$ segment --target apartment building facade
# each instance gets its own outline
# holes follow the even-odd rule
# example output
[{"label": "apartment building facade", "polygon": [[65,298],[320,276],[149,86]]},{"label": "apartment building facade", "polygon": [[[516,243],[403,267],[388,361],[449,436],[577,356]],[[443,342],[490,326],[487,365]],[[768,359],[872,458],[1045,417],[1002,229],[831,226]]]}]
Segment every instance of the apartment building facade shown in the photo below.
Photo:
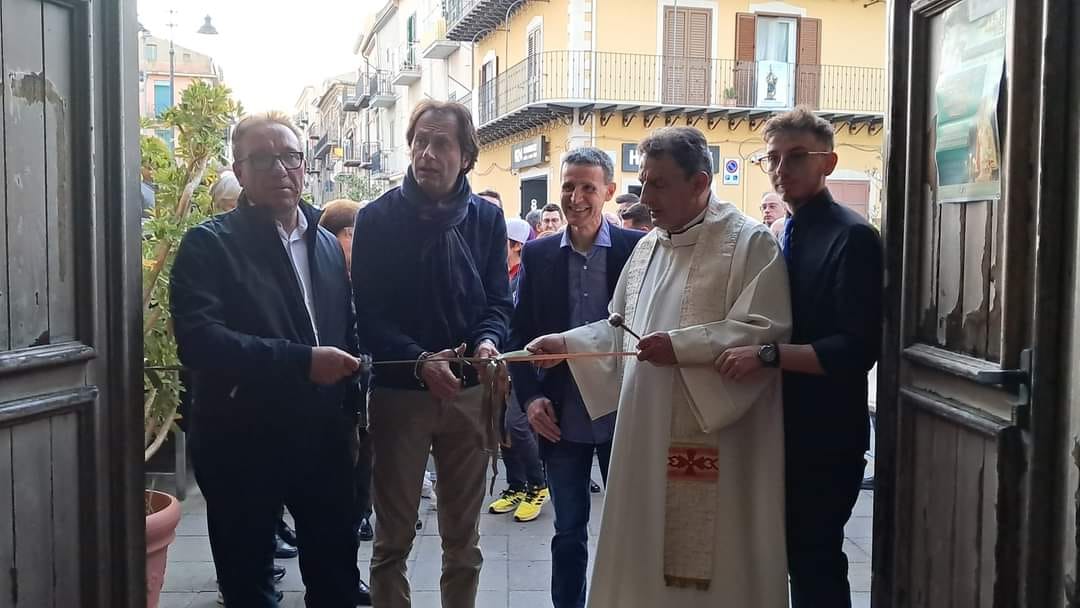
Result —
[{"label": "apartment building facade", "polygon": [[449,39],[446,34],[445,8],[441,0],[389,0],[368,17],[355,50],[360,60],[355,93],[346,110],[357,115],[357,127],[347,145],[347,164],[361,169],[369,179],[384,189],[400,185],[409,163],[406,136],[408,121],[413,109],[424,99],[453,100],[470,104],[470,92],[473,88],[471,44]]},{"label": "apartment building facade", "polygon": [[591,144],[608,152],[614,162],[619,192],[639,192],[637,145],[652,129],[673,125],[692,125],[704,131],[713,151],[715,193],[756,217],[761,195],[771,189],[766,175],[750,161],[763,149],[761,127],[770,116],[798,105],[806,105],[834,124],[840,164],[829,185],[838,198],[875,221],[880,211],[884,114],[886,107],[885,6],[845,0],[752,3],[745,0],[628,0],[614,4],[591,1],[447,0],[447,39],[474,42],[474,111],[483,150],[472,179],[475,188],[493,188],[501,193],[507,207],[524,215],[531,208],[558,201],[560,160],[570,149]]},{"label": "apartment building facade", "polygon": [[[183,92],[193,83],[202,81],[216,83],[223,81],[223,72],[211,56],[177,45],[173,45],[174,61],[173,80],[176,89],[174,97],[170,77],[170,41],[153,35],[142,29],[139,36],[139,105],[140,119],[154,119],[180,99]],[[156,135],[166,141],[170,141],[172,135],[168,129],[143,129],[143,135]]]}]

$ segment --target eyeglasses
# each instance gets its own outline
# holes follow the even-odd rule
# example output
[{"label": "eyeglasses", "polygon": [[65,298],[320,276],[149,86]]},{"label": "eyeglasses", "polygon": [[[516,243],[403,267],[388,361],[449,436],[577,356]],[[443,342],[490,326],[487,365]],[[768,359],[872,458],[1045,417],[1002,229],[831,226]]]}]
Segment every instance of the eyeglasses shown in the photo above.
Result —
[{"label": "eyeglasses", "polygon": [[814,151],[796,151],[783,156],[776,154],[760,154],[751,158],[751,162],[758,165],[766,174],[772,174],[776,172],[782,163],[786,163],[787,168],[794,170],[798,170],[806,166],[806,164],[811,156],[828,155],[833,154],[830,152]]},{"label": "eyeglasses", "polygon": [[253,154],[243,159],[238,160],[239,163],[248,162],[255,170],[265,171],[269,170],[274,166],[275,162],[280,161],[284,169],[289,170],[294,170],[300,167],[304,158],[304,154],[300,152],[291,151],[280,154]]}]

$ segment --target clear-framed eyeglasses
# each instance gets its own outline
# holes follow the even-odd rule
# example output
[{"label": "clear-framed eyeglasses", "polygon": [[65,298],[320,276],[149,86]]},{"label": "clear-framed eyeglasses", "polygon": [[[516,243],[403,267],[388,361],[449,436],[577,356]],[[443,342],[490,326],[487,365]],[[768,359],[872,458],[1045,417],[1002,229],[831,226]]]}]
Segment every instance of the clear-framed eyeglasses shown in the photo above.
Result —
[{"label": "clear-framed eyeglasses", "polygon": [[242,163],[247,162],[255,169],[261,171],[266,171],[271,169],[276,162],[280,161],[284,169],[289,170],[295,170],[300,167],[304,159],[303,152],[289,151],[279,154],[263,154],[259,153],[250,155],[244,159],[240,159],[236,162]]},{"label": "clear-framed eyeglasses", "polygon": [[782,164],[792,170],[798,170],[805,167],[811,157],[816,156],[831,155],[833,152],[815,151],[797,151],[785,155],[760,153],[751,158],[751,162],[759,166],[764,173],[768,174],[772,174],[776,172]]}]

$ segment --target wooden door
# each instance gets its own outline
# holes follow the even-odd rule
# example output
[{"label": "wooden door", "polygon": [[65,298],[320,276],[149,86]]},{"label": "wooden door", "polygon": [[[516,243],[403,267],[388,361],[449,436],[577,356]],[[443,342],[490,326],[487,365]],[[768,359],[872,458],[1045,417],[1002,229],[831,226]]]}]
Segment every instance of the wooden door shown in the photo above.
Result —
[{"label": "wooden door", "polygon": [[737,13],[735,23],[735,55],[734,76],[737,105],[741,107],[753,107],[756,102],[756,40],[757,18],[755,14],[749,13]]},{"label": "wooden door", "polygon": [[848,207],[865,218],[869,218],[870,183],[869,179],[831,179],[827,179],[827,185],[835,201]]},{"label": "wooden door", "polygon": [[0,289],[0,606],[35,608],[140,606],[145,600],[142,497],[140,226],[136,19],[134,3],[117,0],[0,0]]},{"label": "wooden door", "polygon": [[663,60],[662,64],[664,91],[662,100],[664,104],[701,106],[708,105],[711,86],[711,11],[706,9],[664,8]]},{"label": "wooden door", "polygon": [[[1058,400],[1061,215],[1064,206],[1061,161],[1064,155],[1060,122],[1065,108],[1067,79],[1052,76],[1059,70],[1071,0],[1006,1],[978,0],[901,0],[890,5],[891,74],[892,79],[884,224],[886,247],[886,329],[878,389],[873,602],[876,607],[1041,607],[1062,606],[1061,575],[1057,518],[1047,511],[1055,492],[1060,410]],[[976,57],[946,42],[956,27],[980,21],[981,35],[1000,26],[1004,67],[988,84],[1001,94],[996,108],[975,88],[973,102],[989,104],[971,124],[981,130],[972,159],[988,148],[981,129],[996,117],[999,135],[1000,197],[980,197],[982,186],[968,190],[967,202],[949,203],[935,152],[942,109],[934,92],[953,89],[944,99],[951,114],[964,99],[950,79],[938,80],[947,67],[970,78],[970,66],[956,71],[955,57]]]},{"label": "wooden door", "polygon": [[799,19],[798,23],[795,90],[796,96],[796,104],[805,106],[811,109],[818,109],[819,105],[821,81],[821,30],[822,24],[820,19],[803,17]]}]

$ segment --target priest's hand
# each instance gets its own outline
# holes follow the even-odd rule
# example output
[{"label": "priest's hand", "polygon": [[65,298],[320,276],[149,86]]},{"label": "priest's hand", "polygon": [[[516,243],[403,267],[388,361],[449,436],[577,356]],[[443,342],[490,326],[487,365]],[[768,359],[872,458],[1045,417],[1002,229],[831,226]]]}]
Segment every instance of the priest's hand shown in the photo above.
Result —
[{"label": "priest's hand", "polygon": [[644,336],[638,343],[637,360],[644,362],[648,362],[658,366],[673,366],[678,363],[669,333],[664,332],[656,332]]},{"label": "priest's hand", "polygon": [[455,349],[447,349],[431,355],[420,366],[420,371],[419,375],[422,382],[435,397],[441,400],[451,400],[455,398],[461,389],[461,380],[452,373],[449,361],[439,361],[443,359],[452,359],[463,355],[466,345],[462,344]]},{"label": "priest's hand", "polygon": [[[549,334],[535,339],[526,346],[526,349],[533,354],[542,355],[558,355],[567,354],[567,348],[565,338],[560,334]],[[537,367],[544,368],[549,368],[554,367],[562,363],[566,359],[556,358],[550,360],[538,361],[535,363]]]},{"label": "priest's hand", "polygon": [[309,373],[309,377],[312,382],[322,385],[332,385],[354,374],[360,365],[359,359],[340,349],[333,347],[312,347],[311,352],[311,359]]},{"label": "priest's hand", "polygon": [[554,443],[560,442],[561,434],[556,418],[553,406],[550,400],[543,397],[539,397],[529,402],[527,409],[527,418],[534,431],[546,439]]},{"label": "priest's hand", "polygon": [[758,354],[760,346],[743,346],[726,349],[715,361],[714,368],[725,378],[737,382],[742,381],[761,370],[764,366]]}]

